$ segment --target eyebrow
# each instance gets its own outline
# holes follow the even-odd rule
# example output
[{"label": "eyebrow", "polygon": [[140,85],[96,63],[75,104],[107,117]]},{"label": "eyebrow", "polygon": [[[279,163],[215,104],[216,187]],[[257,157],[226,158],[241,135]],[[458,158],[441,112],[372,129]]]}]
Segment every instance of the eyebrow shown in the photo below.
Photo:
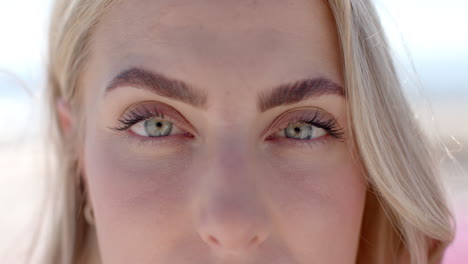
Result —
[{"label": "eyebrow", "polygon": [[170,98],[201,108],[206,107],[207,96],[201,91],[196,89],[182,81],[164,76],[163,74],[154,72],[139,68],[130,68],[119,73],[110,83],[106,88],[106,94],[119,87],[128,86],[132,86],[130,87],[145,89],[155,93],[161,96]]},{"label": "eyebrow", "polygon": [[[203,91],[192,86],[180,80],[168,77],[160,73],[150,71],[140,68],[134,67],[121,72],[115,77],[112,80],[105,90],[106,94],[120,87],[129,86],[148,90],[161,96],[171,98],[199,108],[205,108],[207,103],[207,96]],[[344,97],[345,93],[342,87],[329,79],[321,77],[301,79],[295,82],[282,84],[273,88],[269,91],[259,93],[258,98],[258,109],[263,112],[278,106],[296,103],[305,100],[309,98],[327,94],[336,94]]]},{"label": "eyebrow", "polygon": [[296,81],[296,82],[279,85],[270,91],[260,93],[258,107],[262,113],[263,112],[274,107],[300,102],[309,98],[329,94],[334,94],[345,97],[345,92],[342,87],[329,79],[324,77],[318,77],[314,78],[308,78]]}]

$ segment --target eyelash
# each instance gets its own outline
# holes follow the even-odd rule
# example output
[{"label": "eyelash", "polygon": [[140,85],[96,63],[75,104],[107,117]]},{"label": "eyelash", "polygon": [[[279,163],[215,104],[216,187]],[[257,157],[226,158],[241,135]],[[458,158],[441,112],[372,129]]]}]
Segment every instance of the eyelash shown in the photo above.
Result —
[{"label": "eyelash", "polygon": [[[323,129],[332,137],[339,140],[344,140],[344,132],[343,128],[339,128],[339,127],[335,119],[331,118],[325,117],[325,114],[320,111],[316,110],[311,117],[311,111],[305,112],[294,113],[292,118],[284,125],[279,126],[282,127],[276,131],[276,133],[292,125],[299,123],[303,123],[311,125]],[[266,138],[271,138],[274,136],[269,136]],[[305,140],[300,140],[303,141]]]},{"label": "eyelash", "polygon": [[[132,110],[128,113],[121,117],[118,121],[121,125],[112,129],[115,129],[113,130],[124,131],[128,129],[139,122],[155,117],[163,119],[165,118],[164,113],[158,110],[156,106],[153,106],[152,109],[148,109],[148,107],[143,107],[141,108],[142,114],[137,112],[141,109],[136,109]],[[173,120],[169,118],[170,119],[164,119],[166,120],[174,123],[178,123]]]},{"label": "eyelash", "polygon": [[[315,110],[311,116],[311,111],[293,113],[291,118],[286,122],[282,122],[281,128],[276,130],[265,139],[270,139],[275,138],[273,135],[290,126],[299,123],[306,123],[325,130],[330,136],[340,141],[344,140],[344,132],[342,127],[340,129],[335,119],[327,117],[321,111]],[[120,125],[111,129],[118,131],[124,131],[128,129],[139,122],[152,118],[161,118],[173,123],[177,126],[181,123],[173,119],[164,114],[164,112],[159,110],[157,105],[154,104],[149,106],[145,105],[131,110],[118,119]],[[314,141],[314,139],[310,140],[297,140],[300,141]],[[157,137],[154,139],[160,139],[165,137]],[[296,140],[298,139],[293,139],[287,138],[291,140]],[[188,135],[192,136],[191,134],[187,132]]]}]

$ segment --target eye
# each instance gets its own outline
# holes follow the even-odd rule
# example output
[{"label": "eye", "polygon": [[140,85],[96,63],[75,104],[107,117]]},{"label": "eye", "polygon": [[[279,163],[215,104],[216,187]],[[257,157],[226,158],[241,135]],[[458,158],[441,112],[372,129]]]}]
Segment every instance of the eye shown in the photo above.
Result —
[{"label": "eye", "polygon": [[155,117],[156,118],[150,118],[139,122],[130,127],[129,130],[141,136],[150,137],[161,137],[168,136],[172,134],[184,134],[184,131],[178,128],[170,121]]},{"label": "eye", "polygon": [[305,122],[299,122],[290,125],[283,129],[278,132],[276,136],[279,137],[285,137],[295,139],[304,140],[318,138],[327,134],[326,130]]},{"label": "eye", "polygon": [[116,131],[128,131],[132,133],[144,137],[158,138],[178,135],[192,138],[194,134],[187,132],[193,129],[177,110],[163,103],[152,101],[145,101],[134,106],[121,115],[121,116],[118,120],[118,126],[109,128]]},{"label": "eye", "polygon": [[316,141],[313,139],[335,139],[342,142],[344,138],[344,133],[343,128],[340,128],[335,118],[323,110],[307,107],[305,108],[297,108],[284,113],[275,120],[272,125],[274,132],[267,137],[266,140],[284,139],[288,139],[289,141],[297,143],[302,141],[307,142]]}]

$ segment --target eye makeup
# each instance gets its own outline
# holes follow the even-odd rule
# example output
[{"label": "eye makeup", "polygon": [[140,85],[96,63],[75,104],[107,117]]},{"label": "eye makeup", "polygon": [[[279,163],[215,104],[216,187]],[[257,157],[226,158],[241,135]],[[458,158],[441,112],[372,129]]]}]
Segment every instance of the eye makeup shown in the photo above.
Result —
[{"label": "eye makeup", "polygon": [[[124,134],[121,138],[124,142],[140,148],[151,149],[156,146],[160,147],[165,145],[173,147],[194,138],[194,129],[184,117],[174,108],[166,104],[155,101],[144,101],[133,104],[125,110],[117,120],[117,125],[107,128]],[[140,123],[150,121],[150,119],[163,120],[171,123],[172,129],[174,131],[180,131],[176,134],[172,134],[163,136],[146,136],[136,133],[133,128]]]},{"label": "eye makeup", "polygon": [[[195,130],[183,116],[176,110],[170,106],[160,102],[154,101],[145,101],[131,106],[122,114],[118,120],[118,125],[109,129],[116,131],[129,131],[126,137],[137,140],[141,142],[153,141],[164,142],[170,142],[172,139],[183,138],[187,139],[196,137],[190,132]],[[324,143],[328,140],[334,139],[340,141],[344,141],[344,129],[339,126],[337,120],[322,109],[310,107],[303,107],[290,110],[282,114],[274,120],[270,126],[265,129],[263,135],[267,135],[264,140],[271,143],[288,144],[292,146],[304,146],[308,144]],[[150,119],[155,118],[169,122],[186,133],[156,137],[138,135],[132,132],[130,128],[136,124]],[[296,126],[301,124],[307,124],[318,129],[322,129],[327,133],[322,136],[311,139],[298,139],[278,135],[278,133],[292,126]]]},{"label": "eye makeup", "polygon": [[[330,140],[334,139],[341,142],[344,141],[344,129],[340,127],[336,119],[326,112],[318,108],[311,108],[302,108],[290,110],[282,114],[274,121],[271,126],[266,129],[266,136],[265,141],[272,143],[280,144],[286,146],[300,147],[309,146],[313,146],[319,143],[325,143]],[[277,136],[277,134],[288,127],[297,125],[298,124],[308,124],[317,128],[324,129],[326,134],[317,138],[311,139],[297,139],[280,136]]]},{"label": "eye makeup", "polygon": [[[309,124],[316,127],[326,130],[329,135],[337,139],[343,139],[344,133],[343,128],[339,128],[337,121],[329,114],[323,111],[316,108],[302,108],[298,109],[294,109],[286,112],[279,116],[272,124],[268,130],[280,130],[292,125],[300,123]],[[266,139],[271,139],[272,135],[270,134]]]},{"label": "eye makeup", "polygon": [[[122,115],[118,120],[119,124],[115,127],[110,128],[117,131],[123,131],[127,130],[134,125],[142,121],[147,120],[151,118],[159,118],[172,123],[173,125],[178,127],[184,130],[194,130],[192,126],[188,122],[178,111],[171,107],[163,103],[152,101],[146,101],[130,107]],[[187,131],[186,136],[193,135]]]}]

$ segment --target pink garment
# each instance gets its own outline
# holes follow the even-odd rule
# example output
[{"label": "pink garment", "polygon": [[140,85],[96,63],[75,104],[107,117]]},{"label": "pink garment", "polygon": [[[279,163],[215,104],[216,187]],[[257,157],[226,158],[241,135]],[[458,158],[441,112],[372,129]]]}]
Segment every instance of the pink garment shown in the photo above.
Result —
[{"label": "pink garment", "polygon": [[460,203],[455,209],[456,219],[457,222],[455,238],[454,242],[448,247],[444,255],[443,264],[468,264],[468,205]]}]

